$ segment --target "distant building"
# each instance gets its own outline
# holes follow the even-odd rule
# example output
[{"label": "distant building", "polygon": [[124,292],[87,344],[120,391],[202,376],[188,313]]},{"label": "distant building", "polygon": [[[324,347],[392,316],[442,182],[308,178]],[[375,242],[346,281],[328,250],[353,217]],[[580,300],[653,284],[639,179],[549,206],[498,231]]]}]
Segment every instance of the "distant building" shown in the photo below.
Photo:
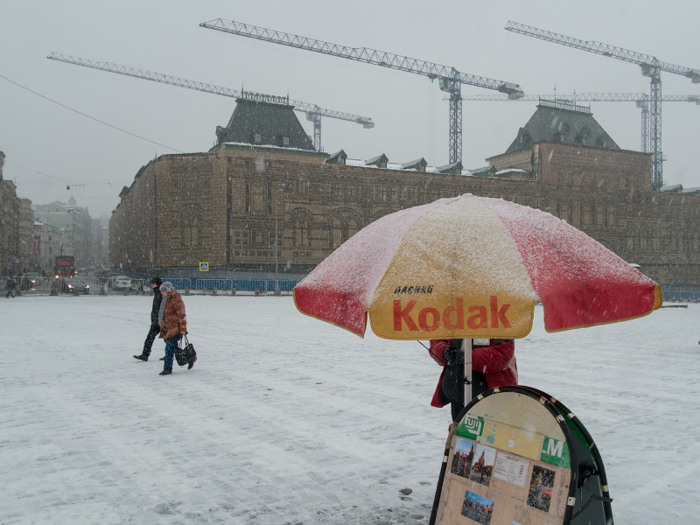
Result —
[{"label": "distant building", "polygon": [[33,241],[34,236],[33,232],[34,214],[31,208],[31,200],[25,198],[20,199],[18,233],[19,231],[18,253],[19,265],[23,272],[32,271]]},{"label": "distant building", "polygon": [[20,260],[21,255],[20,218],[21,201],[17,196],[16,185],[12,181],[3,179],[3,170],[5,155],[0,150],[0,275],[15,275],[24,270]]},{"label": "distant building", "polygon": [[64,231],[73,241],[73,252],[76,268],[83,267],[91,267],[95,264],[92,255],[92,221],[87,208],[77,206],[75,199],[71,197],[67,204],[57,201],[47,205],[34,205],[33,208],[36,221],[47,224]]},{"label": "distant building", "polygon": [[101,265],[100,267],[108,266],[108,221],[102,217],[98,219],[92,219],[91,224],[91,257],[96,265]]},{"label": "distant building", "polygon": [[[330,156],[309,149],[276,145],[274,137],[293,136],[286,119],[276,130],[274,114],[293,115],[289,106],[264,103],[253,108],[266,127],[232,117],[226,132],[217,129],[218,144],[210,152],[161,156],[145,165],[120,195],[121,199],[110,220],[110,260],[113,265],[136,271],[157,267],[181,275],[197,276],[197,262],[209,261],[211,277],[241,270],[272,270],[276,251],[281,269],[303,273],[313,268],[347,239],[378,218],[401,209],[467,193],[509,200],[551,213],[588,234],[664,286],[692,285],[700,288],[700,197],[693,193],[681,194],[651,190],[651,154],[622,150],[593,119],[589,109],[544,102],[505,152],[487,159],[490,166],[469,172],[457,164],[433,168],[420,160],[394,164],[384,154],[368,159],[351,159],[342,151]],[[255,130],[264,130],[258,140]]]},{"label": "distant building", "polygon": [[54,270],[55,257],[58,255],[74,255],[73,241],[65,230],[51,225],[35,221],[33,225],[33,256],[32,269],[37,272],[44,273],[51,275]]}]

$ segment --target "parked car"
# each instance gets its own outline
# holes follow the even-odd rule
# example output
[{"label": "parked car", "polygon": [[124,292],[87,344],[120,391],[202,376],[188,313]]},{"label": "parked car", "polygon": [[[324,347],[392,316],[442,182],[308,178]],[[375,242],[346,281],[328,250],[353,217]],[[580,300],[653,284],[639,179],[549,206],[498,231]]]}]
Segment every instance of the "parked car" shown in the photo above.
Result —
[{"label": "parked car", "polygon": [[78,278],[63,278],[58,280],[59,291],[66,293],[75,293],[77,289],[79,293],[85,294],[89,294],[89,285],[85,283],[85,282]]},{"label": "parked car", "polygon": [[126,276],[121,275],[114,278],[113,284],[113,288],[118,289],[130,289],[132,284],[130,278]]},{"label": "parked car", "polygon": [[37,272],[29,272],[17,278],[18,284],[22,290],[33,290],[36,286],[40,286],[41,282],[41,274]]}]

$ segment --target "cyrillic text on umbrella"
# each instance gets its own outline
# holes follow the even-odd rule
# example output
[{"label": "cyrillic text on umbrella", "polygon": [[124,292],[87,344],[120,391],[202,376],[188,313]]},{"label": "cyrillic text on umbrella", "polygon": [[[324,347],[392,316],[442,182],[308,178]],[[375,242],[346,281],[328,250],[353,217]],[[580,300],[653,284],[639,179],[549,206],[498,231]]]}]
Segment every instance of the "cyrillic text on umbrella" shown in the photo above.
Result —
[{"label": "cyrillic text on umbrella", "polygon": [[433,291],[434,285],[428,285],[424,286],[420,285],[412,286],[402,286],[398,285],[394,290],[394,294],[409,294],[432,293]]}]

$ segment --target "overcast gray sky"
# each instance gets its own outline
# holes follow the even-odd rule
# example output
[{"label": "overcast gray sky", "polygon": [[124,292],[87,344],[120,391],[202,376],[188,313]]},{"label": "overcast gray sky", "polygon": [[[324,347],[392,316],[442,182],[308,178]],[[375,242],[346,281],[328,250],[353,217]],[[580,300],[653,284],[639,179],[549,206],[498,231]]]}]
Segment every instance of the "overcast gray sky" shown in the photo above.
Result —
[{"label": "overcast gray sky", "polygon": [[[700,70],[697,22],[700,14],[698,0],[592,0],[582,3],[555,1],[429,1],[313,0],[240,2],[219,0],[21,1],[0,0],[0,75],[74,109],[155,142],[185,152],[207,151],[215,141],[215,126],[226,125],[236,103],[231,99],[47,60],[50,52],[121,64],[228,87],[290,97],[326,108],[371,117],[377,126],[369,131],[356,124],[327,118],[323,120],[323,147],[329,154],[343,148],[351,158],[366,159],[384,152],[393,162],[405,162],[423,156],[434,166],[448,162],[448,105],[435,82],[420,76],[233,36],[198,27],[201,22],[224,18],[355,47],[368,47],[454,67],[459,71],[520,84],[526,94],[589,92],[649,92],[649,83],[638,66],[504,31],[508,19],[585,40],[595,40],[655,56],[660,60]],[[72,196],[95,217],[111,212],[119,201],[118,193],[152,157],[173,151],[128,135],[71,112],[0,78],[0,149],[7,155],[4,176],[17,182],[19,195],[40,205]],[[464,103],[463,164],[467,169],[486,165],[484,158],[504,152],[534,111],[535,103]],[[700,186],[699,149],[700,105],[676,102],[663,104],[664,183]],[[640,150],[640,113],[633,103],[595,103],[590,103],[596,119],[623,149]],[[700,94],[700,86],[679,75],[663,74],[663,94]],[[497,92],[464,85],[463,94],[492,94]],[[297,112],[309,135],[313,127]]]}]

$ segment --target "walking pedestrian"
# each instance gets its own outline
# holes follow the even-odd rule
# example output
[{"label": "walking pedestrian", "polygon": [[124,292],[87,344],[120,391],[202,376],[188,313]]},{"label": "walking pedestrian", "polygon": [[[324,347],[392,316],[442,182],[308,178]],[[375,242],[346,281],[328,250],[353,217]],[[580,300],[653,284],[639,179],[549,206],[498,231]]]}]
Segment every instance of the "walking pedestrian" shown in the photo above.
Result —
[{"label": "walking pedestrian", "polygon": [[[160,290],[164,296],[160,306],[158,320],[160,327],[160,338],[164,339],[166,344],[165,351],[164,368],[160,375],[172,375],[173,359],[174,355],[178,348],[178,343],[187,332],[186,314],[184,302],[181,296],[175,289],[172,283],[166,281],[160,285]],[[193,361],[188,368],[192,368]]]},{"label": "walking pedestrian", "polygon": [[15,298],[14,291],[16,284],[12,276],[10,276],[6,283],[6,284],[7,291],[6,296],[7,299],[10,295],[13,298]]},{"label": "walking pedestrian", "polygon": [[156,276],[151,279],[151,285],[154,295],[151,313],[151,321],[150,328],[145,341],[141,355],[134,355],[133,358],[147,362],[150,355],[153,343],[160,332],[160,325],[158,320],[159,312],[162,300],[163,297],[159,288],[162,283],[161,278]]}]

